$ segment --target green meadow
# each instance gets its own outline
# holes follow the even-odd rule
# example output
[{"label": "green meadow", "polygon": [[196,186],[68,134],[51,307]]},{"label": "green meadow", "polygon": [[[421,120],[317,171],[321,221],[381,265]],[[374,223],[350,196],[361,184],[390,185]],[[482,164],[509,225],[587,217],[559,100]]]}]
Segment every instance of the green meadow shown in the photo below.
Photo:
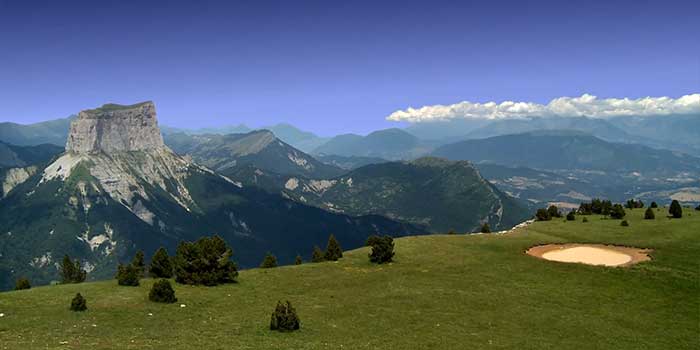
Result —
[{"label": "green meadow", "polygon": [[[658,209],[655,220],[642,220],[644,209],[627,210],[628,227],[620,227],[620,221],[590,215],[584,224],[580,215],[571,223],[561,219],[536,223],[505,235],[432,235],[397,239],[394,263],[375,266],[368,261],[368,247],[346,252],[341,261],[241,271],[237,284],[209,287],[184,286],[173,283],[178,301],[174,304],[158,304],[148,301],[148,292],[154,280],[144,279],[139,287],[119,287],[115,280],[79,284],[35,287],[29,290],[0,293],[0,349],[438,349],[700,349],[700,212],[686,209],[683,219],[667,219],[663,208]],[[565,242],[613,244],[653,249],[652,260],[628,267],[603,267],[547,261],[523,254],[529,247],[540,244]],[[269,331],[270,316],[278,300],[290,300],[301,319],[301,330],[291,333]],[[68,309],[71,299],[79,291],[87,300],[88,311],[72,312]]]}]

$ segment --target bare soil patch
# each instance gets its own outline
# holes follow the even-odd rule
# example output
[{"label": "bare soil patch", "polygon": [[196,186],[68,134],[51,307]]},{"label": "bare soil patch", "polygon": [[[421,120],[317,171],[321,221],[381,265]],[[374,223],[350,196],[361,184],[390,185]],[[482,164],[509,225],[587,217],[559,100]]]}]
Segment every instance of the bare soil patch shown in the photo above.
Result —
[{"label": "bare soil patch", "polygon": [[572,243],[568,244],[551,244],[536,246],[526,250],[526,254],[547,260],[571,263],[579,263],[592,265],[615,266],[629,266],[644,261],[652,260],[649,255],[652,250],[640,248],[598,244],[578,244]]}]

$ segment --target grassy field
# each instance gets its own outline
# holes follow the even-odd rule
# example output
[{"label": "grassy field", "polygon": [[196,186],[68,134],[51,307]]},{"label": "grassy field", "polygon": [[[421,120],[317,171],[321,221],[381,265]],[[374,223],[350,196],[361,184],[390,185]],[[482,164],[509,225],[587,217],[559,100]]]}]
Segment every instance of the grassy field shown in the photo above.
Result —
[{"label": "grassy field", "polygon": [[[178,303],[171,305],[152,304],[146,297],[153,280],[145,279],[140,287],[118,287],[115,281],[33,288],[25,291],[0,293],[0,349],[166,349],[468,349],[698,349],[700,345],[700,212],[687,210],[684,219],[668,220],[661,208],[655,221],[642,220],[643,210],[628,211],[629,227],[620,227],[620,221],[591,216],[588,223],[555,221],[534,224],[509,235],[438,235],[397,239],[395,263],[383,267],[369,264],[366,248],[350,252],[339,262],[242,271],[239,284],[208,288],[175,285]],[[652,261],[625,268],[610,268],[551,262],[528,256],[522,252],[533,245],[557,242],[595,242],[654,248]],[[278,300],[288,300],[297,308],[303,328],[297,333],[280,333],[268,331],[270,314]],[[89,310],[81,314],[68,311],[70,300],[78,291],[87,298]]]}]

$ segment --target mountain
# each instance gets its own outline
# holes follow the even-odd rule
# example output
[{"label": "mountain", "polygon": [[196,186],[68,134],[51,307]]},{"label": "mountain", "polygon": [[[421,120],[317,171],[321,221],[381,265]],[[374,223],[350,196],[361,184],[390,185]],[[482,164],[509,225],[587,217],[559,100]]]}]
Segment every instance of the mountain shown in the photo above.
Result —
[{"label": "mountain", "polygon": [[243,134],[237,134],[219,135],[215,134],[195,135],[178,134],[166,135],[165,142],[178,154],[191,156],[196,162],[225,175],[236,172],[236,168],[249,166],[276,173],[314,178],[327,178],[341,175],[345,171],[337,167],[325,164],[281,141],[271,132],[267,130],[259,130]]},{"label": "mountain", "polygon": [[509,228],[529,217],[528,211],[513,199],[502,193],[492,185],[482,178],[478,171],[468,162],[455,162],[434,158],[421,158],[410,162],[393,162],[368,165],[354,170],[341,177],[329,180],[309,180],[291,177],[287,179],[284,185],[283,193],[304,203],[312,204],[331,211],[354,215],[378,214],[399,221],[425,226],[431,232],[446,232],[453,229],[459,232],[474,232],[486,221],[494,229]]},{"label": "mountain", "polygon": [[340,135],[333,138],[313,151],[313,154],[324,155],[356,156],[365,157],[376,157],[390,160],[413,159],[425,154],[431,150],[432,146],[428,143],[422,141],[415,136],[401,129],[393,128],[373,132],[366,136],[351,134]]},{"label": "mountain", "polygon": [[639,117],[618,117],[609,119],[610,123],[635,135],[643,137],[648,140],[644,143],[652,146],[665,148],[682,151],[695,156],[700,156],[700,116],[696,115],[671,115],[667,116]]},{"label": "mountain", "polygon": [[467,160],[513,166],[520,166],[541,169],[581,169],[611,172],[632,172],[662,174],[675,174],[681,172],[700,172],[700,159],[672,151],[652,149],[646,146],[634,144],[610,143],[590,135],[568,131],[544,131],[520,134],[499,136],[482,139],[468,140],[439,147],[432,154],[436,156],[454,160]]},{"label": "mountain", "polygon": [[608,141],[621,142],[632,142],[635,138],[631,136],[624,131],[605,120],[583,117],[572,117],[566,118],[558,117],[556,118],[542,118],[512,119],[496,120],[480,128],[476,129],[465,135],[465,139],[478,139],[504,135],[525,133],[529,132],[547,130],[571,130],[589,134]]},{"label": "mountain", "polygon": [[242,124],[228,126],[218,127],[205,128],[193,129],[179,128],[166,126],[161,126],[161,130],[163,135],[182,133],[190,135],[213,134],[220,134],[243,133],[247,133],[253,130],[247,126]]},{"label": "mountain", "polygon": [[292,262],[297,253],[309,253],[312,246],[324,244],[329,234],[333,232],[345,248],[362,246],[368,234],[390,233],[397,236],[420,232],[419,228],[375,215],[356,217],[333,213],[299,203],[254,187],[242,186],[176,154],[163,144],[156,118],[155,107],[151,101],[129,106],[109,104],[97,109],[82,111],[72,123],[65,152],[47,166],[39,169],[0,200],[0,255],[4,270],[12,272],[0,289],[8,289],[11,281],[20,276],[27,276],[38,285],[58,278],[57,264],[65,253],[80,260],[92,279],[113,277],[117,262],[128,261],[139,248],[150,254],[161,245],[172,251],[181,240],[194,240],[203,235],[218,234],[236,249],[235,259],[244,267],[256,266],[266,251],[272,251],[284,263]]},{"label": "mountain", "polygon": [[65,145],[66,139],[71,121],[75,116],[67,118],[54,120],[38,123],[26,125],[8,122],[0,123],[0,141],[16,145],[25,146],[29,146],[45,144],[50,144],[62,146]]},{"label": "mountain", "polygon": [[45,144],[34,146],[17,146],[1,142],[0,143],[0,168],[19,167],[23,167],[28,165],[46,162],[63,151],[62,147],[57,146],[50,144]]},{"label": "mountain", "polygon": [[365,166],[366,165],[384,163],[389,161],[383,158],[373,157],[350,156],[330,155],[317,155],[315,158],[324,163],[327,164],[342,168],[343,169],[350,170]]}]

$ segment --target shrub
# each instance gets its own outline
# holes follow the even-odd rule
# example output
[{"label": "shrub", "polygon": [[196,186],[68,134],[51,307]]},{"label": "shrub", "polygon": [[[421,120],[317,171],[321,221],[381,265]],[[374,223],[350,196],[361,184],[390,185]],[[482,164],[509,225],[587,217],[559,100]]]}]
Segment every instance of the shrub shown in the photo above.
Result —
[{"label": "shrub", "polygon": [[569,221],[575,221],[576,219],[574,212],[575,211],[570,211],[566,216],[566,220]]},{"label": "shrub", "polygon": [[547,209],[546,209],[540,208],[542,209],[538,209],[536,213],[536,220],[539,221],[547,221],[551,220],[551,217]]},{"label": "shrub", "polygon": [[457,233],[452,229],[450,229],[447,234],[450,235],[454,235]]},{"label": "shrub", "polygon": [[698,205],[695,209],[696,211],[700,211],[700,205]]},{"label": "shrub", "polygon": [[481,227],[480,232],[483,233],[491,233],[491,231],[490,227],[488,223],[484,223]]},{"label": "shrub", "polygon": [[621,226],[625,227],[629,226],[629,224],[627,220],[622,220],[621,222]]},{"label": "shrub", "polygon": [[670,206],[669,210],[669,214],[674,218],[681,218],[682,216],[682,208],[680,204],[677,200],[673,200]]},{"label": "shrub", "polygon": [[371,262],[379,264],[387,263],[392,261],[394,254],[394,247],[393,238],[386,235],[382,237],[376,236],[371,236],[367,239],[366,246],[370,246],[372,248],[369,257]]},{"label": "shrub", "polygon": [[265,255],[265,256],[260,266],[262,268],[273,268],[278,266],[276,256],[275,256],[269,252]]},{"label": "shrub", "polygon": [[587,223],[588,222],[588,218],[586,217],[584,217],[582,221],[583,223]]},{"label": "shrub", "polygon": [[132,266],[137,269],[138,274],[140,278],[144,277],[145,271],[145,258],[144,253],[142,250],[138,250],[140,251],[137,251],[131,263]]},{"label": "shrub", "polygon": [[278,301],[277,305],[274,311],[271,316],[270,327],[271,330],[276,330],[282,332],[292,331],[300,329],[300,321],[295,309],[294,309],[288,300],[285,305]]},{"label": "shrub", "polygon": [[297,255],[295,259],[295,265],[299,265],[303,264],[303,260],[301,256],[299,255]]},{"label": "shrub", "polygon": [[637,201],[633,199],[631,199],[627,201],[625,207],[629,209],[643,208],[644,207],[644,203],[641,200]]},{"label": "shrub", "polygon": [[553,218],[561,218],[562,216],[561,212],[559,210],[556,206],[552,205],[550,205],[547,209],[547,211],[550,217]]},{"label": "shrub", "polygon": [[86,278],[87,272],[81,268],[80,262],[78,260],[72,261],[68,255],[65,255],[63,259],[61,267],[61,271],[62,283],[66,284],[71,283],[79,283],[84,282]]},{"label": "shrub", "polygon": [[154,283],[149,293],[149,300],[154,302],[165,303],[173,303],[177,301],[174,290],[171,285],[169,280],[165,279],[160,279]]},{"label": "shrub", "polygon": [[341,246],[332,233],[329,237],[326,250],[324,257],[328,261],[337,261],[338,259],[343,257],[343,252]]},{"label": "shrub", "polygon": [[139,286],[140,282],[140,269],[132,264],[125,265],[119,264],[117,273],[116,277],[118,281],[118,285],[125,286]]},{"label": "shrub", "polygon": [[312,260],[310,260],[314,263],[322,262],[325,261],[324,254],[322,250],[317,246],[314,246],[312,254]]},{"label": "shrub", "polygon": [[650,206],[649,208],[647,208],[644,215],[644,219],[647,220],[653,220],[655,219],[655,215],[653,210]]},{"label": "shrub", "polygon": [[615,204],[611,209],[609,214],[611,218],[616,219],[621,219],[625,217],[626,213],[623,207],[619,204]]},{"label": "shrub", "polygon": [[658,208],[658,204],[654,201],[650,204],[650,208],[654,208],[654,209]]},{"label": "shrub", "polygon": [[149,270],[149,274],[153,277],[158,278],[171,278],[173,275],[173,269],[172,265],[171,260],[165,248],[161,247],[154,254],[152,258]]},{"label": "shrub", "polygon": [[237,266],[230,260],[233,254],[233,252],[219,236],[203,237],[195,242],[182,242],[178,245],[175,258],[173,260],[174,273],[176,277],[176,282],[184,284],[213,286],[218,284],[227,283],[235,283],[238,275]]},{"label": "shrub", "polygon": [[26,278],[22,277],[16,280],[15,290],[21,290],[30,289],[31,287],[30,281]]},{"label": "shrub", "polygon": [[74,298],[73,298],[71,302],[70,309],[72,311],[78,311],[78,312],[87,310],[86,299],[79,293],[78,292]]}]

